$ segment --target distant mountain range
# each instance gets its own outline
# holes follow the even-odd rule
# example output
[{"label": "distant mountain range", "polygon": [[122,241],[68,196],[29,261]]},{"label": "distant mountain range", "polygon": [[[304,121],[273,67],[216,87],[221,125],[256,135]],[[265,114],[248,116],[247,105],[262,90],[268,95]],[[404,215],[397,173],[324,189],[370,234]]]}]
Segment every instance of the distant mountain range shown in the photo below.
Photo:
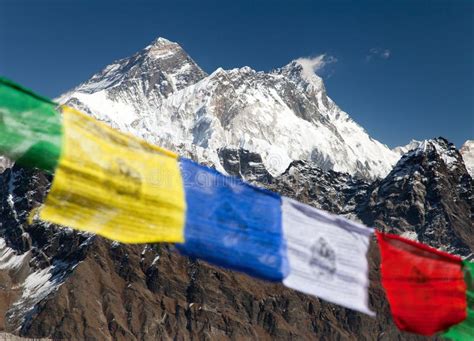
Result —
[{"label": "distant mountain range", "polygon": [[218,156],[218,150],[225,147],[241,148],[261,155],[265,166],[271,174],[278,175],[284,172],[292,160],[305,159],[310,160],[322,168],[343,172],[366,178],[384,177],[388,173],[400,155],[372,138],[328,97],[323,82],[306,63],[296,60],[281,68],[267,73],[255,71],[248,67],[229,70],[218,69],[209,76],[193,61],[179,45],[159,37],[150,45],[131,57],[116,61],[74,89],[60,97],[59,101],[78,108],[120,129],[181,152],[196,156],[199,160],[213,165],[222,171]]}]

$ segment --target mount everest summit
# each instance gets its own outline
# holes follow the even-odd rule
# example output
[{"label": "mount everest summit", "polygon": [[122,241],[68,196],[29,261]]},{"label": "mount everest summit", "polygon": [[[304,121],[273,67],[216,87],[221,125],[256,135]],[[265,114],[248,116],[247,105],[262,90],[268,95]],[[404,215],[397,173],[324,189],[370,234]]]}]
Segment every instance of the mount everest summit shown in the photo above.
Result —
[{"label": "mount everest summit", "polygon": [[248,67],[225,70],[220,68],[208,75],[194,62],[178,44],[159,37],[153,43],[131,57],[116,61],[74,89],[61,96],[57,101],[75,107],[119,129],[141,137],[152,143],[166,147],[215,167],[219,170],[225,172],[219,159],[219,150],[223,148],[240,148],[261,155],[264,166],[274,177],[284,172],[293,160],[310,160],[323,169],[349,173],[358,177],[372,179],[386,176],[401,155],[372,138],[328,97],[322,79],[315,74],[310,66],[300,60],[296,60],[281,68],[268,72],[258,72]]}]

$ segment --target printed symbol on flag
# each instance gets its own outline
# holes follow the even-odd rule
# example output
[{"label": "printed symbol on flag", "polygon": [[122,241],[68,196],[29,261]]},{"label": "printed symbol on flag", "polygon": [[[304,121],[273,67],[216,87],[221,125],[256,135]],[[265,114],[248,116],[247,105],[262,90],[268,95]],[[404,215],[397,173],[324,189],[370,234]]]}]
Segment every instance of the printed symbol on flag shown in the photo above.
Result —
[{"label": "printed symbol on flag", "polygon": [[113,163],[110,170],[113,174],[117,174],[120,181],[113,183],[107,179],[106,185],[110,187],[115,189],[116,193],[120,195],[135,196],[140,196],[141,190],[142,181],[140,173],[136,170],[131,167],[129,163],[126,162],[120,158],[115,158],[115,163]]},{"label": "printed symbol on flag", "polygon": [[311,247],[311,255],[309,263],[315,273],[320,276],[324,276],[332,279],[337,269],[336,264],[336,255],[335,251],[323,237],[320,237]]},{"label": "printed symbol on flag", "polygon": [[412,273],[413,271],[413,276],[415,280],[416,283],[418,283],[422,284],[427,282],[428,280],[426,276],[424,275],[422,271],[415,266],[413,266]]},{"label": "printed symbol on flag", "polygon": [[237,211],[228,203],[223,203],[217,207],[214,213],[217,219],[218,225],[223,229],[227,230],[223,238],[224,245],[228,246],[233,246],[248,239],[248,225],[244,218],[241,214]]}]

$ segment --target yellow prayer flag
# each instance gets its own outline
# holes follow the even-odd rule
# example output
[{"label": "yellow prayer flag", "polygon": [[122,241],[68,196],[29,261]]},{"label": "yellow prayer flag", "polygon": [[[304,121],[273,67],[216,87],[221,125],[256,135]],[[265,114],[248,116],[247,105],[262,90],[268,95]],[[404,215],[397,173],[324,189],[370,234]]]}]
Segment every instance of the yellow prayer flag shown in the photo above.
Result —
[{"label": "yellow prayer flag", "polygon": [[171,242],[183,242],[186,205],[182,178],[176,153],[149,144],[131,135],[121,133],[94,119],[65,105],[62,109],[64,130],[62,152],[50,192],[40,213],[40,218],[46,221],[101,235],[111,239],[126,243]]}]

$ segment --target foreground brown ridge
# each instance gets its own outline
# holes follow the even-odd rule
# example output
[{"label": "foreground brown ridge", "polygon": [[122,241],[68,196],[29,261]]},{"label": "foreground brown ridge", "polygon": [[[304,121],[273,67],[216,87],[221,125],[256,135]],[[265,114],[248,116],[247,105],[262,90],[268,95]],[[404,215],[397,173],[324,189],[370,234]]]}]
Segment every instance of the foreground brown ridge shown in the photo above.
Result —
[{"label": "foreground brown ridge", "polygon": [[[51,179],[42,173],[15,167],[0,174],[0,240],[5,242],[0,246],[0,330],[20,336],[75,340],[238,339],[295,339],[299,340],[330,339],[402,340],[419,339],[414,335],[399,332],[393,324],[378,275],[378,250],[372,245],[369,257],[371,264],[371,305],[378,315],[376,319],[330,304],[275,284],[259,281],[242,274],[225,270],[181,256],[172,245],[124,245],[43,223],[26,224],[27,212],[43,200]],[[258,155],[241,150],[221,150],[220,155],[223,160],[237,161],[224,164],[228,172],[286,195],[338,214],[345,214],[386,231],[415,234],[420,241],[468,257],[474,248],[472,189],[473,184],[456,149],[445,140],[438,139],[434,145],[419,153],[408,153],[385,179],[370,183],[355,179],[346,174],[322,170],[307,162],[294,162],[283,175],[275,179],[266,172]],[[456,164],[446,165],[436,146],[453,157]]]}]

